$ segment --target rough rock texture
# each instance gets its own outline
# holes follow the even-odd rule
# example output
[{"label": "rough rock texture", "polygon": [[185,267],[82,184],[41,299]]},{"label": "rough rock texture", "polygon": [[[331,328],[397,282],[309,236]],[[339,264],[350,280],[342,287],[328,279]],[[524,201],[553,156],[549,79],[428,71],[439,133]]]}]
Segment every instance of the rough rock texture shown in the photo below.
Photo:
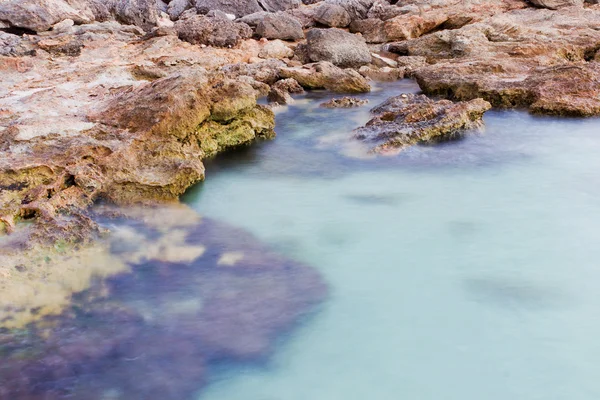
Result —
[{"label": "rough rock texture", "polygon": [[315,62],[322,61],[326,61],[343,68],[352,67],[360,67],[371,62],[371,53],[363,39],[357,35],[351,34],[340,29],[331,28],[333,29],[311,29],[307,34],[306,51],[310,60]]},{"label": "rough rock texture", "polygon": [[268,39],[297,40],[305,37],[302,28],[302,26],[298,20],[286,14],[282,13],[272,14],[274,13],[265,13],[256,25],[255,32],[257,36]]},{"label": "rough rock texture", "polygon": [[370,86],[367,80],[354,70],[350,69],[342,69],[328,62],[320,62],[318,63],[308,64],[301,67],[280,68],[280,75],[284,78],[293,78],[305,88],[310,89],[325,89],[340,93],[362,93],[370,91]]},{"label": "rough rock texture", "polygon": [[138,26],[145,30],[150,30],[157,25],[158,19],[158,12],[155,0],[116,0],[114,7],[114,12],[117,20],[125,24]]},{"label": "rough rock texture", "polygon": [[[399,54],[425,57],[429,63],[417,69],[414,73],[422,89],[429,94],[440,95],[459,100],[468,100],[480,97],[499,107],[523,107],[532,106],[532,111],[562,115],[586,116],[597,114],[600,89],[592,83],[598,76],[600,65],[593,59],[600,45],[600,31],[596,30],[600,19],[600,9],[589,8],[585,10],[570,6],[556,11],[531,8],[500,14],[481,22],[469,25],[457,30],[437,32],[418,39],[390,45],[389,49]],[[539,104],[553,104],[546,107]]]},{"label": "rough rock texture", "polygon": [[555,10],[560,8],[567,7],[582,7],[584,2],[583,0],[528,0],[533,4],[537,6]]},{"label": "rough rock texture", "polygon": [[188,18],[181,19],[175,23],[175,29],[180,39],[193,44],[201,44],[219,47],[230,47],[235,46],[243,39],[251,37],[252,31],[248,25],[241,23],[232,22],[226,18],[216,17],[209,17],[202,15],[195,15]]},{"label": "rough rock texture", "polygon": [[492,107],[489,103],[481,99],[475,99],[468,102],[453,103],[447,100],[434,101],[423,95],[403,94],[389,99],[371,111],[377,115],[363,127],[356,130],[354,135],[357,139],[367,142],[372,148],[373,152],[383,153],[397,151],[409,146],[424,142],[433,142],[447,140],[460,135],[467,130],[479,127],[482,123],[482,115]]},{"label": "rough rock texture", "polygon": [[359,107],[368,103],[369,101],[365,99],[362,99],[355,97],[346,96],[341,98],[335,98],[328,101],[320,104],[320,107],[329,108],[350,108]]}]

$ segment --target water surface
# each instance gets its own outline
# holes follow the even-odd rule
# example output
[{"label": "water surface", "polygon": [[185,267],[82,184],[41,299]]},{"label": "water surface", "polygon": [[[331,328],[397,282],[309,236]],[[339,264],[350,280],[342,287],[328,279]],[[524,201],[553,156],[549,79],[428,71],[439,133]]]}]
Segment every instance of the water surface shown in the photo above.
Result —
[{"label": "water surface", "polygon": [[531,116],[521,111],[492,111],[485,114],[486,129],[455,142],[412,148],[394,157],[371,158],[349,139],[352,130],[369,120],[368,109],[392,95],[417,90],[413,83],[400,81],[365,96],[371,104],[358,109],[319,109],[318,104],[332,95],[315,91],[277,114],[278,138],[215,160],[207,165],[207,181],[186,194],[185,200],[203,214],[243,227],[284,255],[316,267],[330,285],[331,295],[321,311],[280,346],[271,362],[263,366],[223,367],[211,378],[217,380],[201,394],[201,400],[334,400],[338,399],[499,400],[527,400],[544,399],[595,400],[600,397],[597,363],[600,358],[600,267],[600,200],[600,121]]}]

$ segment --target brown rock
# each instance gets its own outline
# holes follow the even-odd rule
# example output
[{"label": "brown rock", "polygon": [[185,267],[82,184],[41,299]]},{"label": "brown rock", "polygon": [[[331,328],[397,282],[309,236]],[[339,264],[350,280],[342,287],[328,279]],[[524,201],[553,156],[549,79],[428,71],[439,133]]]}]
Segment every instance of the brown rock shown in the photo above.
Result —
[{"label": "brown rock", "polygon": [[327,108],[350,108],[359,107],[363,105],[368,104],[369,101],[365,99],[362,99],[355,97],[346,96],[341,98],[335,98],[328,101],[320,104],[320,107]]},{"label": "brown rock", "polygon": [[175,28],[180,39],[184,40],[193,44],[201,44],[219,47],[229,47],[236,46],[243,38],[249,38],[252,34],[251,28],[245,24],[232,22],[225,18],[213,17],[209,17],[202,15],[194,15],[194,16],[180,20],[175,23]]},{"label": "brown rock", "polygon": [[357,72],[351,69],[342,69],[328,62],[320,62],[318,63],[308,64],[301,67],[289,67],[280,69],[280,75],[285,78],[293,78],[305,88],[310,89],[325,89],[340,93],[362,93],[370,91],[370,86],[367,80]]}]

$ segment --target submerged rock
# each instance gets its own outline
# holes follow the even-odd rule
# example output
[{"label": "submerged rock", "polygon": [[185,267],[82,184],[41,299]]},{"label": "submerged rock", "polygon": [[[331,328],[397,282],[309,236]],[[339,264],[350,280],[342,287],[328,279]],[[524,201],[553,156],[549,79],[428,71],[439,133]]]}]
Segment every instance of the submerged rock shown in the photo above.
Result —
[{"label": "submerged rock", "polygon": [[326,298],[327,288],[317,273],[309,267],[273,254],[248,233],[207,219],[201,219],[192,211],[184,207],[145,209],[100,209],[100,223],[113,232],[108,238],[113,258],[129,265],[129,269],[111,277],[97,279],[91,287],[75,296],[71,305],[59,315],[46,317],[21,329],[0,329],[0,398],[21,399],[37,398],[56,399],[66,396],[102,400],[112,391],[124,398],[155,398],[181,400],[190,398],[206,384],[207,371],[214,362],[245,362],[262,360],[269,356],[279,338]]},{"label": "submerged rock", "polygon": [[320,104],[321,107],[328,108],[350,108],[359,107],[368,103],[369,101],[365,99],[362,99],[355,97],[346,96],[341,98],[335,98],[328,101]]},{"label": "submerged rock", "polygon": [[492,107],[489,103],[481,99],[455,103],[447,100],[433,100],[423,95],[404,94],[389,99],[371,111],[377,115],[363,127],[356,129],[354,137],[367,143],[372,147],[372,152],[383,153],[397,151],[409,146],[425,142],[435,142],[449,139],[458,136],[466,131],[481,126],[483,114]]}]

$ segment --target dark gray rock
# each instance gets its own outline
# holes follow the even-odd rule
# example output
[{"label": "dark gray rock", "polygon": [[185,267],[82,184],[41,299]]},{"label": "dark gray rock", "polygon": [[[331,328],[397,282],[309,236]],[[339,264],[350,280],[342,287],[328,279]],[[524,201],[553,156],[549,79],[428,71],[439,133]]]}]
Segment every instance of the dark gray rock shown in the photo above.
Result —
[{"label": "dark gray rock", "polygon": [[351,18],[347,11],[341,6],[336,4],[329,4],[325,3],[318,7],[315,14],[314,20],[319,23],[331,27],[337,27],[341,28],[346,27],[351,23]]},{"label": "dark gray rock", "polygon": [[340,5],[347,11],[350,16],[352,20],[363,19],[367,18],[368,13],[374,2],[374,0],[325,0],[325,3],[332,4]]},{"label": "dark gray rock", "polygon": [[371,54],[363,38],[339,29],[331,28],[329,29],[311,29],[307,34],[306,51],[310,60],[315,62],[322,61],[328,61],[341,68],[352,67],[354,68],[371,63]]},{"label": "dark gray rock", "polygon": [[218,47],[231,47],[237,45],[241,39],[248,38],[252,36],[252,30],[248,25],[241,23],[233,22],[225,18],[215,17],[209,17],[202,15],[195,15],[188,18],[182,19],[175,23],[175,29],[180,39],[193,44],[201,44]]},{"label": "dark gray rock", "polygon": [[17,56],[30,55],[35,52],[29,48],[28,44],[24,42],[22,38],[16,35],[0,31],[0,56]]},{"label": "dark gray rock", "polygon": [[279,13],[275,14],[269,13],[264,15],[262,19],[256,24],[255,35],[269,39],[295,40],[302,39],[304,36],[302,26],[298,20],[284,13]]},{"label": "dark gray rock", "polygon": [[171,19],[175,20],[179,18],[183,12],[193,7],[191,0],[172,0],[168,5],[167,12]]},{"label": "dark gray rock", "polygon": [[199,13],[205,14],[212,10],[219,10],[229,14],[233,14],[238,18],[243,16],[262,11],[265,11],[259,4],[257,0],[196,0],[195,5]]}]

